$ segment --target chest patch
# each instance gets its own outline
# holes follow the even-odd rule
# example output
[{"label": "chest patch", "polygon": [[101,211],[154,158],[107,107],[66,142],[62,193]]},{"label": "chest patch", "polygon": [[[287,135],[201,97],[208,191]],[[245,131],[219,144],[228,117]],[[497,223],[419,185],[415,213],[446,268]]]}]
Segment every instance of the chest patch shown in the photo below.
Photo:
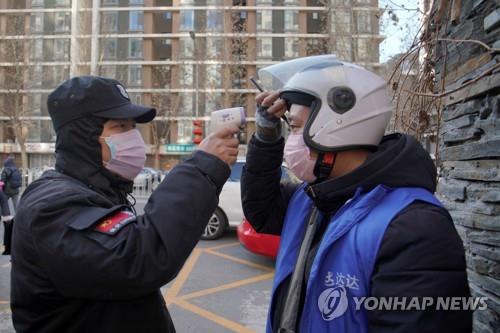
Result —
[{"label": "chest patch", "polygon": [[95,230],[102,233],[110,235],[114,235],[121,229],[128,224],[136,219],[136,216],[132,212],[126,211],[119,211],[107,217],[99,222],[96,227]]}]

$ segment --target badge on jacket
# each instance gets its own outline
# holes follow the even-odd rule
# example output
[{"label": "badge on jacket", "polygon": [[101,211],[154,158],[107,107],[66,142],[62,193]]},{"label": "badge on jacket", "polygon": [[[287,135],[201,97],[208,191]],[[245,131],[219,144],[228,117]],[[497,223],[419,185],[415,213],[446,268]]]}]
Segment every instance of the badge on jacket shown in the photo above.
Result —
[{"label": "badge on jacket", "polygon": [[132,212],[128,211],[118,211],[109,216],[104,219],[96,226],[95,230],[102,233],[110,235],[114,235],[121,229],[126,225],[135,220],[136,216]]}]

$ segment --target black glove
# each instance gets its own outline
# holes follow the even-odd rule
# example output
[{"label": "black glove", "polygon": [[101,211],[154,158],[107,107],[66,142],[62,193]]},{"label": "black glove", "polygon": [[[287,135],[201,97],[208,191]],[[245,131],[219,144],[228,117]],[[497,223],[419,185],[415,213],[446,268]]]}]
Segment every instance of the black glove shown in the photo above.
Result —
[{"label": "black glove", "polygon": [[256,130],[255,136],[259,141],[267,143],[273,143],[278,141],[281,137],[281,120],[273,115],[267,113],[268,107],[259,105],[255,116]]}]

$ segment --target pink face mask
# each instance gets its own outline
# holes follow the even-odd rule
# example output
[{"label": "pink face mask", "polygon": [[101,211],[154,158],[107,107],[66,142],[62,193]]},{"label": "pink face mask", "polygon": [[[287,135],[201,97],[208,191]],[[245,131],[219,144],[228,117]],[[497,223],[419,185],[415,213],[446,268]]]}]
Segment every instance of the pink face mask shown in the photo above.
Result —
[{"label": "pink face mask", "polygon": [[137,176],[144,166],[146,160],[145,145],[141,134],[137,129],[133,129],[126,132],[111,135],[108,137],[103,137],[111,152],[111,157],[110,161],[104,163],[105,168],[129,180],[133,180]]},{"label": "pink face mask", "polygon": [[310,160],[310,153],[309,149],[305,144],[302,133],[300,134],[291,134],[289,135],[285,145],[284,154],[285,161],[288,166],[296,176],[300,179],[309,183],[313,183],[316,179],[314,172],[315,160]]}]

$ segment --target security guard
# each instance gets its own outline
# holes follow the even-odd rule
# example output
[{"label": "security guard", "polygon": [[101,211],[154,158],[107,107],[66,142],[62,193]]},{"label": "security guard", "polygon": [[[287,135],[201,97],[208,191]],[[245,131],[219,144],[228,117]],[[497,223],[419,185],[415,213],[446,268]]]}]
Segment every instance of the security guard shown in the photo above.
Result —
[{"label": "security guard", "polygon": [[145,160],[145,144],[134,123],[147,123],[155,117],[156,109],[132,104],[125,89],[118,81],[98,77],[84,76],[66,80],[48,96],[48,108],[57,136],[55,170],[48,171],[26,189],[18,207],[13,237],[11,293],[11,306],[14,326],[17,332],[176,332],[159,289],[175,277],[198,241],[206,224],[217,205],[219,194],[230,173],[229,165],[236,161],[238,141],[233,137],[238,128],[226,128],[207,137],[191,157],[171,171],[149,199],[142,215],[137,216],[127,198],[133,187],[133,180],[143,167]]}]

